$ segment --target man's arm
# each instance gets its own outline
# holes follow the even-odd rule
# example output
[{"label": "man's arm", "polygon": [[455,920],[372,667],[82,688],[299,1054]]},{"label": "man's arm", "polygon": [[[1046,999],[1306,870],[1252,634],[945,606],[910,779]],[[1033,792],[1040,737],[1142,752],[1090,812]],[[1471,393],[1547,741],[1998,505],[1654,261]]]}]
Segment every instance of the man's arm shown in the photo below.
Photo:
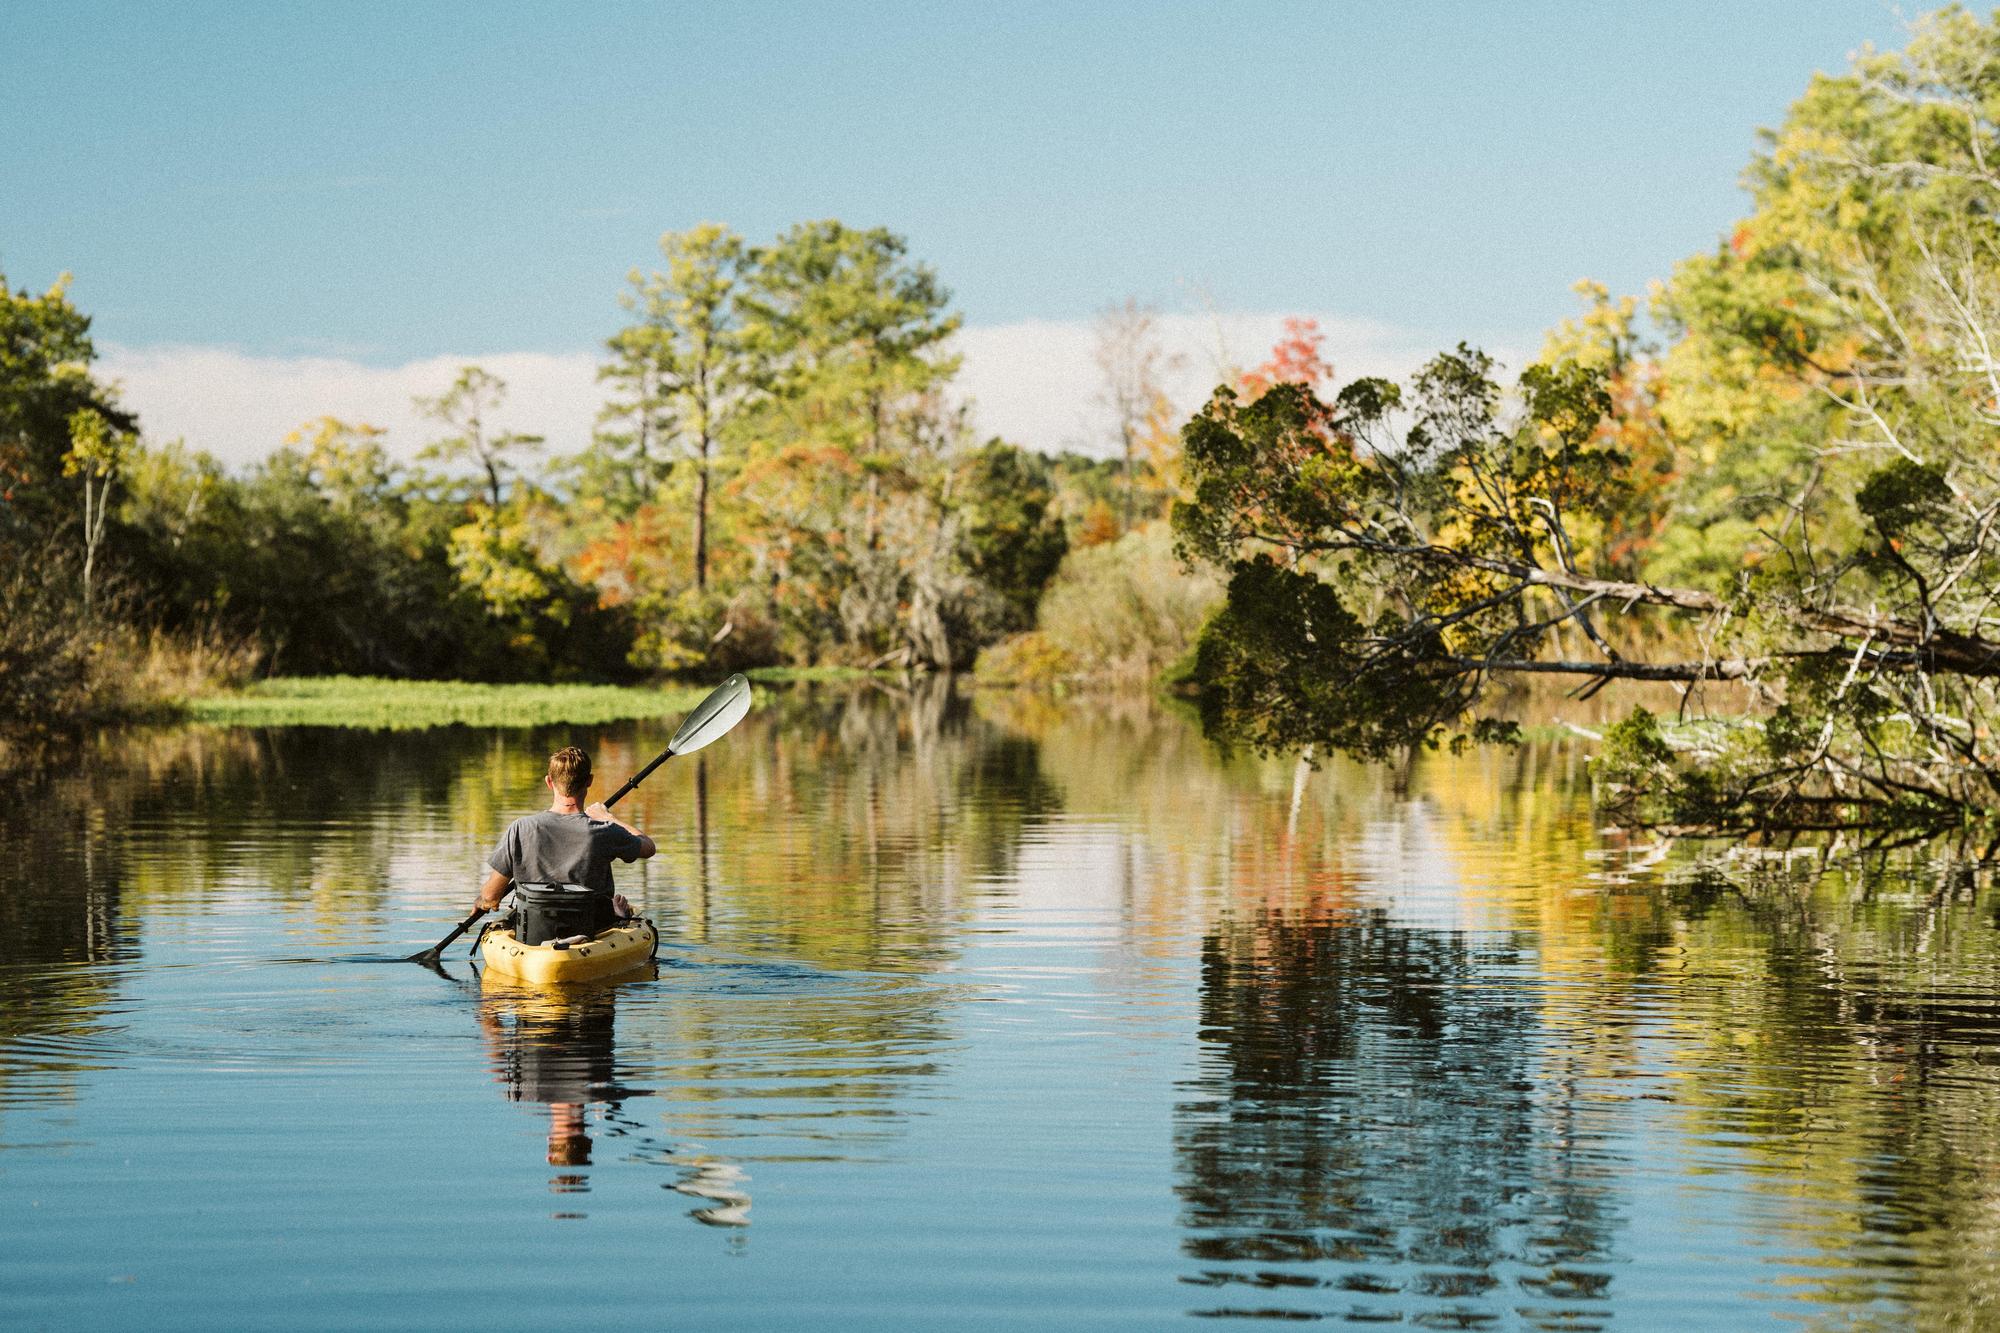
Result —
[{"label": "man's arm", "polygon": [[509,877],[497,870],[491,870],[482,885],[477,900],[476,907],[482,912],[495,910],[513,883]]},{"label": "man's arm", "polygon": [[585,814],[591,818],[613,823],[638,839],[640,848],[637,859],[647,859],[656,854],[656,846],[653,840],[630,824],[617,818],[601,801],[586,808]]}]

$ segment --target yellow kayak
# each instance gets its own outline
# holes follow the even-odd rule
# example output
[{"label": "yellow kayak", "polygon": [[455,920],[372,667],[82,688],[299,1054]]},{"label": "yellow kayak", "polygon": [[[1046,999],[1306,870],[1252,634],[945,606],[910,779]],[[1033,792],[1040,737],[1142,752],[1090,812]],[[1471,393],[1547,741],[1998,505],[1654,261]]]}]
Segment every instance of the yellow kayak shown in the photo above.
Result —
[{"label": "yellow kayak", "polygon": [[650,921],[639,918],[602,932],[586,942],[562,947],[550,944],[528,945],[520,943],[511,929],[499,928],[486,931],[478,948],[488,973],[534,984],[544,984],[588,981],[613,975],[648,962],[657,953],[658,933]]}]

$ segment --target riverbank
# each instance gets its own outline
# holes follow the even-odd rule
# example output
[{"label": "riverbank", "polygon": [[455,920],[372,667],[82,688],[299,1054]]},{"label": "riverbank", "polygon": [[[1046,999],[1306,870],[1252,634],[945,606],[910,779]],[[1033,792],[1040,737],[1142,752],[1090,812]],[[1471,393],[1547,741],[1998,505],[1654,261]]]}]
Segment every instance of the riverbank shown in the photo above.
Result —
[{"label": "riverbank", "polygon": [[[273,677],[231,690],[186,698],[175,708],[177,718],[196,723],[233,726],[319,726],[385,730],[413,730],[454,725],[491,726],[588,725],[621,720],[677,716],[696,706],[712,686],[674,683],[649,686],[520,683],[491,684],[456,681],[395,680],[368,676]],[[775,668],[748,673],[762,686],[868,678],[869,673],[849,668]]]},{"label": "riverbank", "polygon": [[182,715],[191,722],[236,726],[322,726],[393,730],[410,730],[452,725],[527,726],[563,723],[585,724],[679,714],[694,706],[706,692],[694,686],[630,687],[574,684],[483,684],[453,681],[415,681],[362,677],[272,677],[229,692],[190,698],[182,704]]},{"label": "riverbank", "polygon": [[[174,697],[156,689],[149,705],[124,720],[250,727],[312,726],[383,730],[415,730],[456,725],[493,726],[589,725],[622,720],[678,716],[695,706],[714,682],[669,683],[635,686],[527,683],[503,684],[345,676],[269,677],[230,688],[191,689],[187,677],[177,682],[187,693]],[[1522,690],[1509,711],[1520,724],[1523,739],[1532,741],[1580,737],[1594,742],[1637,701],[1671,712],[1673,699],[1661,691],[1634,686],[1616,700],[1601,696],[1582,706],[1553,690]],[[1157,687],[1130,680],[1084,680],[1053,687],[1001,685],[974,676],[964,681],[985,697],[1058,700],[1068,695],[1159,697]],[[904,674],[840,666],[759,668],[746,673],[760,688],[904,680]]]}]

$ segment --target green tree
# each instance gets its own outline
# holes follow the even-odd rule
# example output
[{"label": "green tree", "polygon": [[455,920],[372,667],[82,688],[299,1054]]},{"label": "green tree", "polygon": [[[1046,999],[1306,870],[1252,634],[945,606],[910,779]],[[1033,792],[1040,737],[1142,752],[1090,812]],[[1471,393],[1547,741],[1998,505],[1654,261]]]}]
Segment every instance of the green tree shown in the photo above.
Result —
[{"label": "green tree", "polygon": [[673,468],[668,442],[675,420],[663,384],[671,372],[671,350],[663,331],[641,324],[624,328],[606,340],[607,361],[597,371],[598,382],[609,385],[609,397],[599,411],[590,449],[559,464],[578,473],[580,495],[607,501],[613,514],[624,518],[654,496]]},{"label": "green tree", "polygon": [[79,408],[68,420],[72,448],[63,457],[63,475],[80,479],[84,488],[81,535],[83,555],[82,584],[86,613],[93,607],[94,575],[111,509],[111,493],[124,469],[136,440],[132,435],[116,430],[96,408]]},{"label": "green tree", "polygon": [[1099,679],[1141,684],[1156,682],[1184,658],[1221,598],[1220,581],[1205,569],[1190,574],[1175,558],[1171,536],[1163,523],[1146,523],[1112,541],[1078,548],[1068,553],[1043,595],[1037,614],[1038,637],[1067,671]]},{"label": "green tree", "polygon": [[685,453],[694,465],[693,577],[696,590],[705,590],[709,580],[709,526],[714,466],[735,418],[752,388],[752,364],[745,345],[738,303],[749,255],[741,238],[724,226],[711,223],[660,238],[666,270],[631,274],[625,303],[639,320],[612,340],[622,376],[635,386],[627,418],[653,416],[656,435],[677,429]]},{"label": "green tree", "polygon": [[112,481],[128,455],[136,421],[89,371],[95,356],[88,318],[69,301],[67,274],[40,295],[12,288],[0,273],[0,730],[12,735],[65,732],[95,717],[117,714],[127,706],[121,675],[105,650],[113,626],[96,591],[106,557],[115,553],[118,535],[110,495]]},{"label": "green tree", "polygon": [[486,479],[488,504],[498,512],[504,500],[503,478],[515,468],[508,456],[534,450],[544,442],[541,436],[497,429],[489,419],[506,398],[505,381],[473,364],[463,367],[451,386],[440,396],[416,399],[418,410],[454,432],[425,446],[419,457],[446,462],[470,461],[478,467]]},{"label": "green tree", "polygon": [[2000,28],[1953,6],[1920,19],[1901,53],[1864,49],[1846,74],[1816,77],[1745,173],[1755,207],[1717,248],[1680,264],[1657,306],[1674,339],[1666,357],[1663,411],[1681,446],[1683,479],[1673,497],[1677,523],[1647,571],[1662,579],[1728,584],[1745,562],[1773,559],[1806,528],[1820,541],[1852,541],[1864,530],[1849,502],[1868,474],[1891,457],[1983,472],[2000,419],[1994,339],[2000,327],[2000,255],[1992,232],[2000,195],[1995,106],[2000,98]]},{"label": "green tree", "polygon": [[[185,589],[181,615],[191,622],[209,616],[264,643],[271,669],[298,674],[337,672],[415,676],[480,672],[483,665],[475,607],[458,595],[453,573],[437,543],[411,541],[412,500],[389,470],[373,429],[324,417],[296,431],[261,463],[207,497],[199,526],[172,549],[153,551],[155,570],[174,572],[153,582]],[[201,484],[161,473],[128,511],[136,529],[171,530],[173,519],[158,503]]]},{"label": "green tree", "polygon": [[[1570,364],[1530,367],[1509,405],[1485,358],[1464,349],[1433,361],[1410,389],[1368,379],[1349,385],[1329,407],[1298,386],[1279,385],[1248,405],[1224,388],[1183,433],[1193,499],[1174,511],[1182,549],[1229,572],[1226,603],[1201,633],[1193,670],[1211,731],[1271,751],[1323,745],[1378,759],[1444,740],[1509,738],[1512,724],[1483,709],[1493,680],[1528,675],[1571,677],[1585,696],[1614,681],[1765,681],[1784,687],[1787,702],[1768,719],[1679,745],[1642,712],[1614,735],[1600,773],[1632,817],[1656,825],[1709,830],[1958,827],[1972,810],[2000,810],[2000,777],[1990,745],[2000,641],[1985,618],[2000,588],[2000,548],[1991,531],[2000,496],[1964,511],[1943,471],[1902,460],[1874,473],[1854,498],[1854,520],[1870,533],[1844,549],[1793,543],[1784,566],[1748,570],[1731,594],[1626,579],[1572,536],[1578,518],[1600,523],[1626,496],[1628,460],[1600,429],[1610,403],[1602,375]],[[1632,615],[1679,621],[1675,635],[1632,628]]]},{"label": "green tree", "polygon": [[932,269],[908,260],[904,240],[883,229],[859,230],[828,221],[801,224],[757,252],[742,303],[746,344],[756,360],[764,391],[746,425],[754,441],[738,482],[749,536],[771,582],[776,609],[802,654],[811,655],[840,644],[869,661],[892,653],[927,661],[942,642],[932,612],[958,599],[955,535],[945,534],[935,508],[950,454],[962,444],[963,420],[943,402],[942,390],[959,364],[943,347],[960,323]]},{"label": "green tree", "polygon": [[1053,471],[1044,457],[995,439],[963,456],[957,466],[957,483],[949,503],[961,518],[963,558],[971,575],[1000,597],[1006,607],[1005,632],[1024,630],[1033,625],[1037,603],[1068,549],[1068,539],[1056,510]]},{"label": "green tree", "polygon": [[206,456],[177,445],[138,452],[127,469],[120,520],[131,581],[143,594],[143,615],[168,629],[254,639],[271,670],[300,674],[338,672],[479,679],[622,676],[633,636],[623,613],[607,610],[541,550],[541,538],[559,526],[534,488],[518,486],[499,512],[480,499],[469,506],[455,487],[394,463],[377,428],[321,417],[301,427],[260,464],[233,478]]},{"label": "green tree", "polygon": [[[1223,387],[1183,432],[1184,464],[1193,499],[1174,510],[1175,533],[1187,552],[1229,571],[1228,602],[1202,634],[1195,659],[1211,724],[1269,749],[1325,744],[1377,758],[1433,741],[1471,710],[1495,671],[1533,671],[1559,625],[1572,621],[1601,644],[1588,603],[1566,587],[1575,554],[1566,534],[1574,515],[1602,509],[1616,497],[1623,459],[1593,435],[1606,403],[1600,379],[1574,367],[1532,368],[1521,379],[1519,414],[1508,413],[1489,358],[1465,348],[1435,359],[1414,381],[1410,396],[1383,380],[1356,380],[1328,407],[1303,385],[1278,382],[1247,404]],[[1567,663],[1580,674],[1610,676],[1631,666],[1606,646],[1603,662]],[[1393,426],[1407,410],[1414,421],[1399,439]]]},{"label": "green tree", "polygon": [[[1662,493],[1633,486],[1634,438],[1615,407],[1625,320],[1611,310],[1505,395],[1485,359],[1464,351],[1434,361],[1409,389],[1364,380],[1329,404],[1282,386],[1249,405],[1221,392],[1184,432],[1193,500],[1175,516],[1185,549],[1230,571],[1228,602],[1202,635],[1196,672],[1212,727],[1271,749],[1324,743],[1366,754],[1510,730],[1485,704],[1492,679],[1544,673],[1571,678],[1585,695],[1617,680],[1752,681],[1779,701],[1766,716],[1688,732],[1639,713],[1614,733],[1598,771],[1606,795],[1638,821],[1692,830],[1847,829],[1926,831],[2000,824],[2000,619],[2000,360],[2000,257],[1991,222],[2000,212],[2000,26],[1952,8],[1918,22],[1903,53],[1862,52],[1847,75],[1817,78],[1750,168],[1755,211],[1716,252],[1685,263],[1661,299],[1673,340],[1654,390],[1672,456]],[[1644,578],[1627,577],[1610,537],[1649,513],[1670,515],[1640,554]]]},{"label": "green tree", "polygon": [[351,423],[325,415],[286,435],[284,445],[302,450],[304,467],[309,480],[333,509],[350,514],[396,502],[396,470],[382,442],[387,431],[365,423]]},{"label": "green tree", "polygon": [[807,430],[865,458],[893,450],[899,408],[905,409],[956,374],[958,358],[942,354],[941,345],[960,327],[960,318],[949,310],[949,295],[930,266],[909,262],[905,240],[884,228],[860,230],[831,220],[798,224],[758,253],[744,302],[750,346],[759,357],[764,380],[788,406],[794,430]]},{"label": "green tree", "polygon": [[[1585,279],[1573,288],[1586,304],[1583,314],[1560,323],[1546,338],[1539,361],[1550,366],[1570,362],[1602,375],[1610,405],[1598,433],[1629,461],[1626,494],[1600,521],[1578,525],[1577,543],[1594,555],[1601,548],[1608,567],[1629,575],[1645,569],[1672,531],[1675,501],[1689,489],[1692,479],[1682,474],[1681,442],[1668,430],[1662,414],[1662,372],[1657,349],[1638,329],[1638,303],[1633,297],[1614,298],[1602,284]],[[1669,568],[1662,566],[1663,576],[1673,578]]]},{"label": "green tree", "polygon": [[65,464],[77,443],[73,430],[79,413],[92,413],[90,431],[102,430],[107,440],[126,437],[137,429],[136,419],[118,407],[113,393],[89,373],[96,352],[89,334],[90,319],[69,300],[67,274],[39,296],[11,288],[0,272],[0,552],[12,560],[45,543],[78,512],[78,493],[96,478]]},{"label": "green tree", "polygon": [[487,628],[498,636],[496,655],[487,661],[485,675],[506,679],[563,679],[616,677],[626,674],[625,660],[634,639],[628,619],[619,609],[600,606],[597,596],[542,552],[538,534],[547,519],[531,510],[524,499],[500,511],[481,510],[451,532],[448,558],[462,589],[474,596]]}]

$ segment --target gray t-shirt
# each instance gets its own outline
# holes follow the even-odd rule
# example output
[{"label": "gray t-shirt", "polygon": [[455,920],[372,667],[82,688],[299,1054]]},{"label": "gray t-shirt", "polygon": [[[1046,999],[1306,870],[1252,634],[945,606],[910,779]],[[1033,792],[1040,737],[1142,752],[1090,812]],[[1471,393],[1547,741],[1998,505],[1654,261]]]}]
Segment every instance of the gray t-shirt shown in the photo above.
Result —
[{"label": "gray t-shirt", "polygon": [[614,859],[630,862],[640,858],[642,840],[615,823],[596,820],[586,815],[543,811],[513,821],[488,858],[489,867],[516,882],[579,884],[609,895],[614,889],[611,864]]}]

